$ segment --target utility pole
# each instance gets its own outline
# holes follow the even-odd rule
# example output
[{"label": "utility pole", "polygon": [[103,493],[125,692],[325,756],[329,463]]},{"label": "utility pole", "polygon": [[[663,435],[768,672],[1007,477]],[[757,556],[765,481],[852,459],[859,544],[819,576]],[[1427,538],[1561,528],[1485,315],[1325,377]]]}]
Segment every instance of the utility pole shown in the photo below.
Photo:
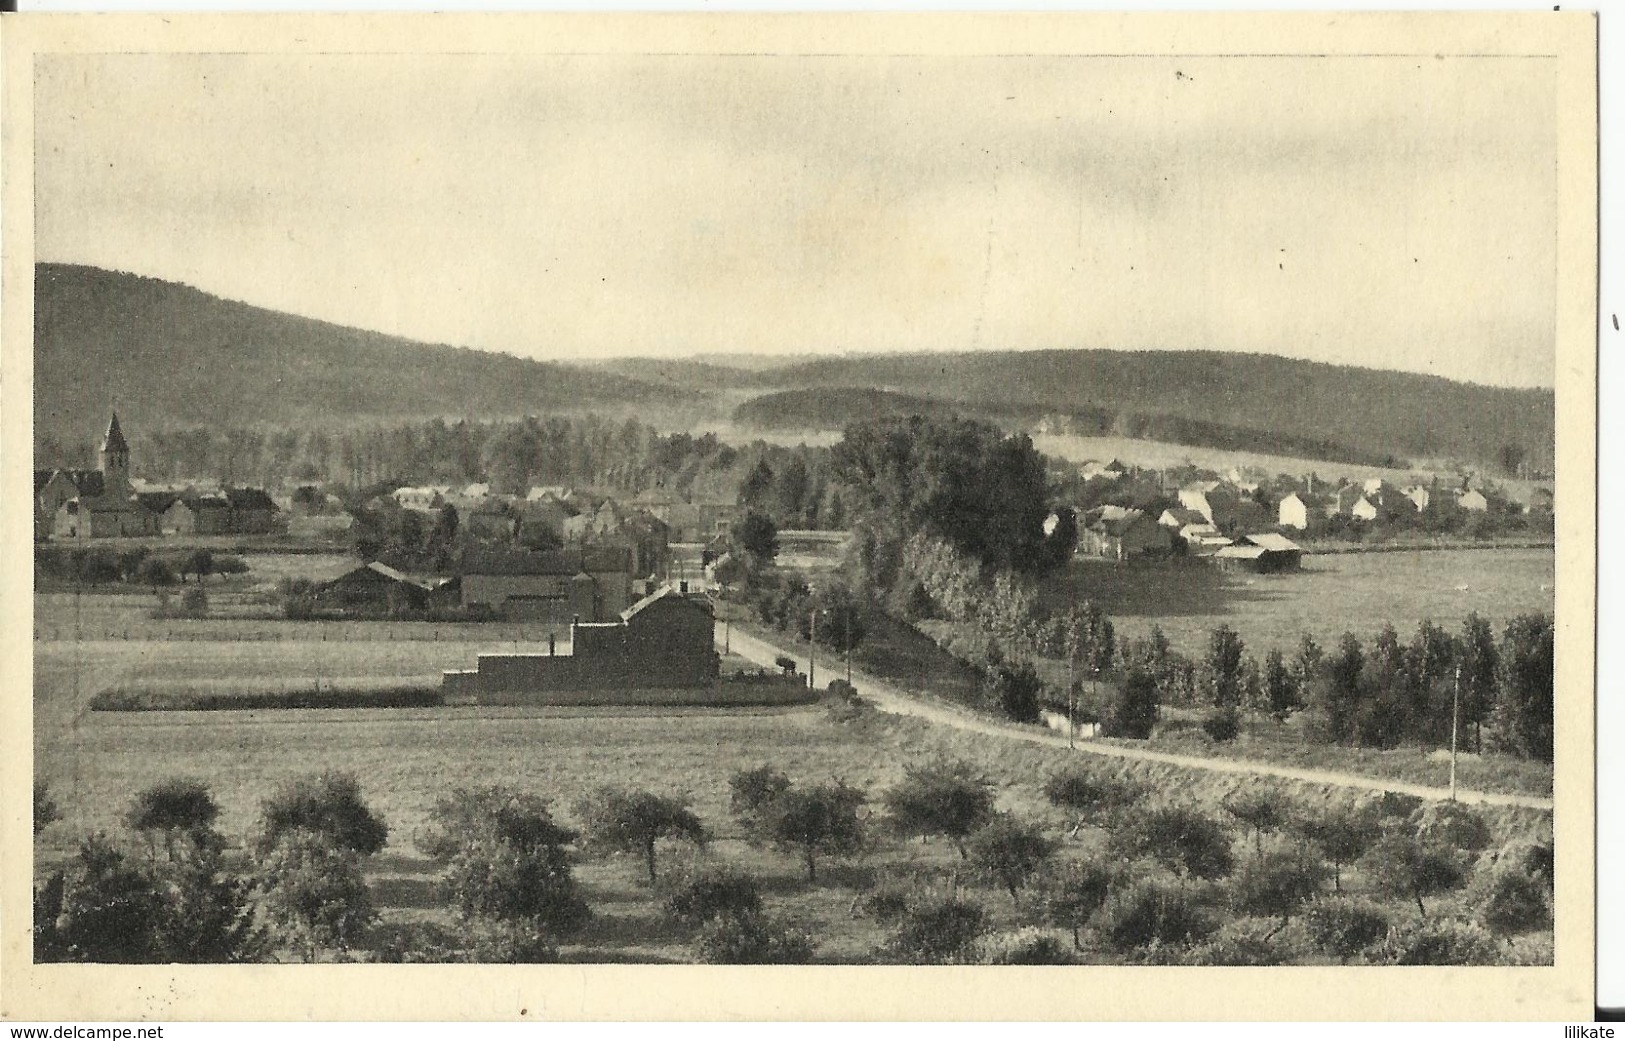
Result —
[{"label": "utility pole", "polygon": [[1457,796],[1457,759],[1460,675],[1461,668],[1458,663],[1454,668],[1450,761],[1449,784],[1451,801],[1455,801]]},{"label": "utility pole", "polygon": [[816,631],[817,608],[811,608],[810,619],[809,660],[808,683],[809,690],[816,690],[815,679]]}]

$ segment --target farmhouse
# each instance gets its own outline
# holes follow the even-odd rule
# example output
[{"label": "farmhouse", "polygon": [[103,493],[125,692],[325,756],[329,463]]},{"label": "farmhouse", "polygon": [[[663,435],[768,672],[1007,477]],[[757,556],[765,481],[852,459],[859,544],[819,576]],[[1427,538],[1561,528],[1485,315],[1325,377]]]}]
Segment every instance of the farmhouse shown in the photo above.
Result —
[{"label": "farmhouse", "polygon": [[575,619],[591,622],[614,617],[631,603],[631,551],[624,547],[597,547],[540,553],[483,553],[470,557],[461,571],[461,605],[468,610],[487,611],[509,620],[530,620],[561,623]]},{"label": "farmhouse", "polygon": [[569,649],[563,653],[547,653],[479,655],[476,669],[445,672],[442,683],[447,694],[484,704],[654,704],[710,701],[716,698],[720,683],[720,660],[716,649],[711,604],[702,596],[684,596],[665,585],[604,623],[571,623]]},{"label": "farmhouse", "polygon": [[1302,549],[1284,536],[1272,533],[1240,535],[1234,544],[1219,548],[1212,554],[1214,561],[1223,567],[1262,573],[1270,573],[1301,570]]},{"label": "farmhouse", "polygon": [[316,597],[318,603],[347,610],[368,610],[381,611],[401,608],[419,611],[427,607],[432,587],[430,583],[409,576],[380,562],[374,561],[344,574],[318,587]]},{"label": "farmhouse", "polygon": [[1078,554],[1121,560],[1137,557],[1165,555],[1173,549],[1173,537],[1169,529],[1157,523],[1141,510],[1112,506],[1105,506],[1091,513],[1090,518],[1079,534]]}]

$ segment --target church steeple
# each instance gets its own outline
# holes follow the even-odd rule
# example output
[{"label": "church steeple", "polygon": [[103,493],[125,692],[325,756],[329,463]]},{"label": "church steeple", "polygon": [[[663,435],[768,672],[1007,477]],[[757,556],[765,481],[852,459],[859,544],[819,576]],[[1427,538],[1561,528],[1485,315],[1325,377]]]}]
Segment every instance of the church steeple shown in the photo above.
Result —
[{"label": "church steeple", "polygon": [[100,450],[100,459],[106,493],[126,494],[129,486],[129,447],[121,430],[117,415],[113,413]]}]

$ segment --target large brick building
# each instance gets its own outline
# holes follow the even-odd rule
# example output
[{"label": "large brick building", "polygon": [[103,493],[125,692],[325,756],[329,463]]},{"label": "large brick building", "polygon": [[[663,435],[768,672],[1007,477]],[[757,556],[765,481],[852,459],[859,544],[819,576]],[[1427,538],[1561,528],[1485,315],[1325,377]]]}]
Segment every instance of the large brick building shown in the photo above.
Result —
[{"label": "large brick building", "polygon": [[702,702],[718,699],[720,659],[715,647],[713,613],[705,597],[682,595],[666,585],[620,613],[614,621],[571,623],[569,649],[556,653],[479,655],[476,669],[446,672],[442,683],[449,697],[485,704],[588,704]]}]

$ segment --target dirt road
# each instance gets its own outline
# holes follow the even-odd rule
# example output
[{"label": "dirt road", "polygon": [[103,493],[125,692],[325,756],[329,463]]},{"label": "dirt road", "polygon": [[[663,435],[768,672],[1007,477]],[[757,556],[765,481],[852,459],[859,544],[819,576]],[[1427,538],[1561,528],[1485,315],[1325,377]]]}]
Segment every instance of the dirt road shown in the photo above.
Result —
[{"label": "dirt road", "polygon": [[[1450,798],[1449,789],[1355,774],[1295,767],[1254,761],[1192,756],[1079,740],[1076,748],[1081,753],[1156,762],[1223,773],[1270,777],[1372,791],[1391,791],[1436,801]],[[923,700],[854,668],[851,678],[860,695],[887,713],[910,716],[971,732],[1062,748],[1068,747],[1065,736],[1001,724],[955,708]],[[730,626],[718,630],[718,649],[726,642],[730,651],[763,666],[772,667],[779,656],[792,657],[800,670],[808,671],[808,657],[803,651],[774,644]],[[1551,811],[1552,798],[1464,790],[1459,788],[1455,798],[1462,803],[1519,806]],[[814,661],[815,681],[819,686],[846,673],[838,654]]]}]

